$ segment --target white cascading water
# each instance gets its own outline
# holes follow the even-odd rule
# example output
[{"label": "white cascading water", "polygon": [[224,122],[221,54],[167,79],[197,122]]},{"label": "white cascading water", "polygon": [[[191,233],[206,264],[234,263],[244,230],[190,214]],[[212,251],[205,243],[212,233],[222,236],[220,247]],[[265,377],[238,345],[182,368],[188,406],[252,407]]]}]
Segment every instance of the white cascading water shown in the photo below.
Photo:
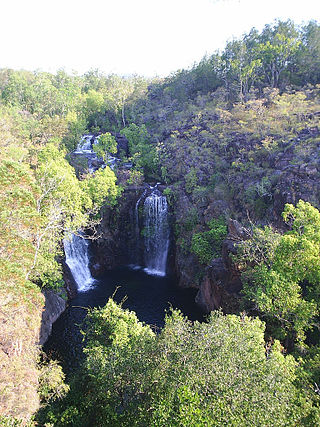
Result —
[{"label": "white cascading water", "polygon": [[92,145],[97,143],[98,142],[94,135],[92,134],[85,134],[87,135],[83,135],[79,143],[75,152],[76,154],[91,153],[92,151]]},{"label": "white cascading water", "polygon": [[[93,146],[99,142],[97,137],[92,134],[83,135],[77,147],[77,148],[74,152],[74,154],[83,156],[87,158],[88,162],[88,168],[90,173],[94,173],[97,169],[106,167],[106,165],[101,158],[98,157],[96,153],[93,149]],[[120,159],[109,154],[108,159],[107,165],[112,169],[120,162]]]},{"label": "white cascading water", "polygon": [[161,276],[165,276],[166,272],[166,267],[169,243],[168,207],[166,197],[161,194],[155,187],[150,195],[144,200],[144,238],[145,254],[144,252],[145,271],[149,274]]},{"label": "white cascading water", "polygon": [[89,261],[88,250],[89,242],[85,239],[79,236],[72,234],[63,240],[65,254],[66,256],[66,263],[68,266],[77,285],[78,292],[85,292],[91,288],[95,281],[91,275],[89,267]]}]

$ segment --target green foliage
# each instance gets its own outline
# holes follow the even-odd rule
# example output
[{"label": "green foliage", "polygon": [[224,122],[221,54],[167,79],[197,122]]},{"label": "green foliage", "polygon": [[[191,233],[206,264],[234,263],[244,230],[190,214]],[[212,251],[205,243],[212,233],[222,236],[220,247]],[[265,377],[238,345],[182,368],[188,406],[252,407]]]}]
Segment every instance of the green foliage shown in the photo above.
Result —
[{"label": "green foliage", "polygon": [[73,169],[64,158],[64,153],[60,151],[53,144],[49,144],[38,152],[38,161],[36,169],[36,178],[39,189],[39,196],[36,202],[36,209],[40,219],[39,226],[35,233],[36,250],[31,271],[29,272],[30,278],[34,281],[38,281],[46,286],[51,286],[55,283],[61,281],[61,268],[57,262],[57,256],[60,252],[59,242],[65,230],[76,230],[84,226],[88,220],[88,215],[87,211],[92,208],[92,202],[88,195],[83,191]]},{"label": "green foliage", "polygon": [[129,176],[127,180],[127,184],[137,186],[142,185],[143,181],[143,175],[141,171],[132,169],[134,170],[132,170],[129,171]]},{"label": "green foliage", "polygon": [[4,416],[0,415],[0,425],[3,427],[34,427],[37,425],[32,421],[26,421],[8,416]]},{"label": "green foliage", "polygon": [[163,190],[163,195],[166,196],[168,203],[170,206],[174,206],[175,201],[177,196],[175,191],[172,188],[168,187]]},{"label": "green foliage", "polygon": [[203,264],[209,264],[212,260],[214,258],[221,256],[221,252],[223,240],[226,238],[227,232],[227,228],[224,219],[220,218],[221,219],[213,219],[208,222],[209,230],[202,232],[193,234],[191,244],[191,251],[196,254],[199,260]]},{"label": "green foliage", "polygon": [[93,150],[97,153],[98,156],[102,157],[105,162],[108,162],[108,157],[109,153],[114,154],[117,152],[117,143],[115,138],[108,132],[106,133],[101,135],[97,138],[98,140],[98,144],[94,144],[93,146]]},{"label": "green foliage", "polygon": [[165,326],[159,334],[153,333],[150,327],[140,323],[134,313],[122,309],[110,299],[104,308],[89,312],[86,353],[87,357],[83,371],[76,379],[67,398],[59,405],[51,408],[43,418],[43,422],[54,421],[54,425],[130,426],[135,425],[179,426],[268,425],[282,425],[293,426],[301,423],[311,412],[310,401],[296,387],[296,364],[292,356],[284,356],[277,341],[265,353],[264,326],[260,320],[231,315],[225,316],[218,312],[210,315],[208,322],[193,324],[176,311],[167,316]]},{"label": "green foliage", "polygon": [[61,399],[67,394],[69,390],[69,386],[64,382],[65,376],[60,365],[55,361],[52,360],[42,366],[39,377],[39,394],[42,401],[47,402],[51,400]]},{"label": "green foliage", "polygon": [[[119,194],[114,173],[108,169],[80,182],[77,178],[74,170],[65,159],[65,151],[58,148],[65,131],[65,122],[63,118],[38,112],[36,118],[12,108],[2,108],[0,123],[0,215],[1,222],[0,245],[0,325],[0,402],[1,414],[26,421],[39,408],[38,381],[40,373],[37,365],[39,349],[37,345],[44,300],[38,285],[55,289],[63,284],[61,267],[58,262],[61,251],[61,241],[65,234],[97,223],[91,219],[107,199],[112,205]],[[62,379],[62,372],[51,364],[49,371],[41,373],[41,386],[43,397],[47,398],[63,392],[58,383],[58,378]]]},{"label": "green foliage", "polygon": [[65,119],[67,124],[68,130],[67,134],[63,138],[63,145],[66,147],[67,151],[72,151],[76,148],[79,141],[82,135],[86,132],[87,122],[85,117],[79,112],[69,111]]},{"label": "green foliage", "polygon": [[197,172],[195,168],[192,168],[186,176],[185,179],[185,186],[187,193],[192,193],[196,186],[197,186],[198,182]]},{"label": "green foliage", "polygon": [[157,173],[157,167],[158,167],[156,150],[154,146],[150,142],[150,136],[145,125],[139,126],[133,123],[128,126],[124,128],[121,132],[128,140],[129,146],[130,155],[132,156],[135,167],[142,168],[147,176]]},{"label": "green foliage", "polygon": [[38,152],[38,163],[35,171],[40,194],[37,200],[37,212],[40,217],[40,225],[35,234],[36,250],[30,278],[35,281],[40,281],[44,286],[52,287],[61,281],[61,267],[57,262],[57,257],[61,252],[59,243],[65,234],[88,226],[90,222],[90,215],[96,214],[103,204],[114,205],[120,192],[116,184],[116,178],[114,172],[108,167],[99,170],[82,181],[78,180],[73,169],[65,159],[65,154],[52,144],[48,144]]},{"label": "green foliage", "polygon": [[91,202],[92,202],[93,212],[97,212],[101,206],[105,205],[114,206],[118,197],[121,193],[121,188],[116,186],[116,177],[113,171],[107,166],[103,169],[100,169],[95,172],[94,176],[88,176],[86,180],[80,182],[81,187],[90,198]]},{"label": "green foliage", "polygon": [[313,320],[319,309],[319,299],[320,267],[319,261],[320,247],[320,236],[319,232],[320,220],[320,212],[309,203],[300,200],[296,207],[286,204],[283,214],[283,218],[292,229],[282,235],[267,227],[263,230],[255,228],[251,239],[242,243],[239,247],[238,261],[243,264],[242,267],[245,271],[243,277],[245,281],[244,292],[246,298],[254,303],[257,308],[279,324],[282,328],[275,333],[281,338],[288,336],[302,343],[305,338],[305,331],[311,328],[313,324]]}]

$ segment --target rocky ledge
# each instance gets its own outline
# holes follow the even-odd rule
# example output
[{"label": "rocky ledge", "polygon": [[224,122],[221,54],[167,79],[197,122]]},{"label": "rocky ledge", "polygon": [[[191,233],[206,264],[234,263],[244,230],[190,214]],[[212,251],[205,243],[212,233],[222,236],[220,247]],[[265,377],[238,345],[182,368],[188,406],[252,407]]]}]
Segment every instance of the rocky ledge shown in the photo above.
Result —
[{"label": "rocky ledge", "polygon": [[64,297],[51,290],[44,290],[43,294],[45,298],[45,306],[42,315],[41,327],[40,331],[39,344],[42,345],[46,342],[51,333],[53,324],[60,316],[66,308],[67,301]]}]

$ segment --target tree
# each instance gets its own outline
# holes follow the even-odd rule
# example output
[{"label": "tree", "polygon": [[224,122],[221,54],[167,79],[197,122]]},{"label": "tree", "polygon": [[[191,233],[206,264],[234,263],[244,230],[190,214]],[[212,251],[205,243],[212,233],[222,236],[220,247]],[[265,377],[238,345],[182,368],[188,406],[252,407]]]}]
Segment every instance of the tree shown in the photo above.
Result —
[{"label": "tree", "polygon": [[302,343],[305,338],[305,331],[313,327],[315,317],[318,312],[320,301],[319,296],[320,286],[320,264],[319,260],[320,252],[320,212],[309,203],[300,200],[295,208],[291,203],[286,205],[283,214],[284,219],[291,229],[282,235],[267,227],[263,230],[255,227],[251,239],[240,244],[239,249],[238,261],[243,270],[244,288],[245,298],[254,303],[254,307],[280,324],[281,328],[273,331],[277,336],[283,339],[287,337]]},{"label": "tree", "polygon": [[128,139],[129,144],[129,148],[130,154],[133,158],[134,163],[137,168],[143,168],[146,176],[151,175],[157,173],[157,156],[155,147],[151,144],[150,140],[150,136],[146,127],[144,124],[139,126],[133,123],[128,126],[120,132]]},{"label": "tree", "polygon": [[95,133],[99,129],[98,125],[100,125],[100,118],[101,114],[105,111],[105,104],[103,94],[92,89],[91,88],[85,96],[85,113],[89,124]]},{"label": "tree", "polygon": [[300,47],[299,54],[298,59],[297,57],[298,74],[300,78],[300,83],[303,84],[311,83],[312,84],[320,84],[320,71],[319,73],[320,65],[320,26],[314,21],[312,21],[302,29],[302,43]]},{"label": "tree", "polygon": [[296,364],[292,356],[283,356],[278,341],[266,348],[264,341],[264,325],[260,320],[232,315],[224,316],[219,312],[212,313],[207,322],[193,324],[176,311],[167,316],[165,326],[159,334],[155,334],[150,327],[139,322],[135,314],[123,309],[110,299],[105,307],[90,311],[87,318],[86,335],[86,359],[83,371],[76,378],[69,395],[60,405],[49,409],[42,422],[52,422],[56,425],[129,426],[153,425],[162,426],[214,426],[235,425],[239,426],[256,425],[294,426],[301,423],[310,412],[307,399],[299,391],[295,384],[296,374]]},{"label": "tree", "polygon": [[114,154],[118,153],[117,152],[117,142],[114,136],[110,135],[112,134],[108,132],[101,135],[97,138],[98,140],[98,144],[94,144],[93,146],[93,150],[98,154],[98,156],[102,157],[106,164],[108,161],[109,153]]},{"label": "tree", "polygon": [[81,186],[85,193],[89,195],[92,203],[92,212],[96,214],[101,207],[105,205],[114,206],[118,197],[121,195],[122,189],[115,184],[117,179],[114,173],[107,165],[104,169],[100,169],[95,172],[94,176],[88,176],[87,179],[81,182]]},{"label": "tree", "polygon": [[[280,88],[280,80],[282,73],[286,70],[290,71],[290,65],[296,54],[301,43],[298,37],[298,33],[291,21],[283,22],[279,21],[273,28],[267,25],[264,29],[260,37],[260,42],[256,49],[256,55],[257,59],[261,60],[261,65],[268,83],[273,88]],[[282,84],[283,89],[284,84]]]},{"label": "tree", "polygon": [[235,83],[238,93],[238,98],[241,102],[246,101],[251,87],[257,77],[257,72],[261,64],[261,58],[253,58],[252,51],[249,51],[244,40],[236,40],[228,43],[221,58],[222,62],[221,63],[222,67],[221,71],[224,76],[225,83],[227,90],[232,92],[232,87]]}]

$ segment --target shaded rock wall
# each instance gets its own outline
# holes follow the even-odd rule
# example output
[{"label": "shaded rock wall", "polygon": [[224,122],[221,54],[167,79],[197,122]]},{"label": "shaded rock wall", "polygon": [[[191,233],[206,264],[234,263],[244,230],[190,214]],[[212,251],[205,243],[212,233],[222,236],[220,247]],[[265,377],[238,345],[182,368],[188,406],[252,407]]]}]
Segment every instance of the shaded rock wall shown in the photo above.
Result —
[{"label": "shaded rock wall", "polygon": [[63,277],[65,285],[65,292],[61,291],[58,293],[52,290],[46,290],[42,292],[45,300],[45,304],[42,313],[40,330],[39,335],[39,344],[42,345],[46,342],[50,335],[52,330],[53,323],[57,320],[67,307],[67,298],[74,298],[77,293],[77,286],[74,280],[71,272],[69,268],[64,259],[61,259],[61,262],[63,270]]},{"label": "shaded rock wall", "polygon": [[67,303],[66,302],[66,298],[63,298],[62,296],[51,290],[44,290],[43,294],[45,298],[45,305],[44,309],[42,313],[41,327],[40,329],[39,344],[42,345],[46,342],[51,333],[53,324],[59,317],[63,313],[66,308]]},{"label": "shaded rock wall", "polygon": [[139,253],[142,250],[137,241],[137,236],[135,216],[135,210],[136,204],[139,198],[144,191],[144,187],[134,187],[126,189],[123,194],[116,207],[111,209],[105,206],[101,211],[101,222],[97,228],[98,239],[92,241],[91,250],[91,254],[92,264],[91,268],[93,277],[96,277],[108,270],[120,265],[135,263],[139,258]]},{"label": "shaded rock wall", "polygon": [[239,294],[242,288],[240,273],[233,261],[231,255],[236,253],[236,244],[241,241],[247,239],[249,235],[246,229],[241,226],[236,220],[229,220],[228,225],[228,235],[223,244],[222,253],[222,257],[213,260],[210,266],[205,269],[205,276],[200,284],[198,293],[196,297],[196,302],[201,306],[204,311],[209,312],[215,309],[222,308],[224,312],[231,313],[235,311],[238,306],[239,298]]}]

